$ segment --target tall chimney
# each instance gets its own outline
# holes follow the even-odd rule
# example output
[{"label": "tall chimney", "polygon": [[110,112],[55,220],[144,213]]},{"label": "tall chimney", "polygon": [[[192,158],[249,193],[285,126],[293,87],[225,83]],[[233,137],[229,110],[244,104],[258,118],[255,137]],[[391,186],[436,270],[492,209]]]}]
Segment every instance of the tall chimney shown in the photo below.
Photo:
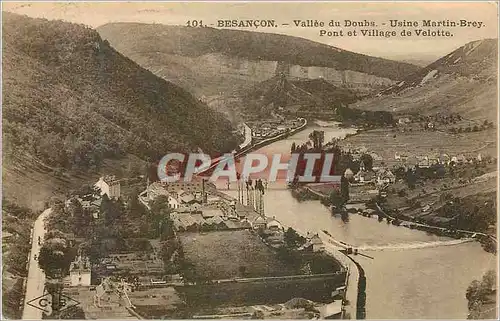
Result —
[{"label": "tall chimney", "polygon": [[205,180],[206,179],[202,178],[202,200],[203,204],[206,204],[207,202],[207,195],[205,191]]}]

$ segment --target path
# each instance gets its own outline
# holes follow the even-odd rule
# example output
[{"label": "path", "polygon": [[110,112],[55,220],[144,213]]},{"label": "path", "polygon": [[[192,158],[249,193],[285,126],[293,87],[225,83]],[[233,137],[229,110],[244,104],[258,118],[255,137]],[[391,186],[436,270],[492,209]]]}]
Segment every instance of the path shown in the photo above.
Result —
[{"label": "path", "polygon": [[338,261],[347,269],[346,285],[346,290],[344,298],[350,302],[346,305],[343,305],[343,309],[345,310],[344,318],[356,319],[357,313],[358,286],[359,278],[359,272],[357,267],[349,257],[343,253],[339,251],[344,248],[338,246],[333,238],[323,232],[321,232],[317,235],[322,239],[325,246],[325,251],[332,256]]},{"label": "path", "polygon": [[51,208],[44,211],[37,219],[34,224],[31,242],[32,244],[28,265],[28,277],[27,281],[22,319],[25,320],[42,320],[42,311],[29,305],[28,302],[38,297],[43,295],[45,284],[45,273],[39,268],[37,259],[35,261],[35,255],[38,257],[41,245],[38,245],[38,236],[43,241],[46,232],[45,228],[44,219],[52,212]]}]

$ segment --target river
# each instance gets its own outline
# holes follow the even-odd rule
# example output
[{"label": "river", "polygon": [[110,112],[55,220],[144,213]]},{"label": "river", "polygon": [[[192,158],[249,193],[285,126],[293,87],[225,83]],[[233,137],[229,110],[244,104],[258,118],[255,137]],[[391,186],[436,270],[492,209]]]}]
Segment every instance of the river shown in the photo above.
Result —
[{"label": "river", "polygon": [[[464,243],[447,238],[430,235],[425,232],[389,225],[385,222],[378,222],[376,218],[368,218],[351,214],[349,222],[345,223],[338,216],[332,216],[328,210],[317,201],[298,202],[286,188],[285,182],[270,182],[265,197],[265,215],[274,216],[286,226],[290,226],[302,232],[315,232],[326,229],[336,239],[364,248],[363,252],[375,258],[373,260],[359,256],[355,257],[365,270],[367,278],[367,291],[366,314],[368,319],[427,319],[431,318],[464,319],[467,315],[467,302],[465,296],[465,290],[472,280],[481,278],[488,269],[496,269],[496,257],[483,251],[479,243],[473,242]],[[306,141],[310,132],[315,129],[325,131],[325,143],[335,137],[344,137],[355,130],[348,128],[339,128],[336,123],[317,122],[305,130],[285,139],[262,148],[255,153],[276,153],[289,154],[292,142],[300,144]],[[236,196],[235,186],[231,186],[229,194]]]}]

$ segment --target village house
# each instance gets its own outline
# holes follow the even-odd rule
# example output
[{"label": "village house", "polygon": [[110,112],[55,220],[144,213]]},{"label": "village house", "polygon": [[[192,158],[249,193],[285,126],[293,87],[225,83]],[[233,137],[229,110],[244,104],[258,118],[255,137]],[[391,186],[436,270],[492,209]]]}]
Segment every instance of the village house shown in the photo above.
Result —
[{"label": "village house", "polygon": [[344,177],[349,180],[351,180],[354,176],[354,175],[353,171],[349,168],[347,168],[344,173]]},{"label": "village house", "polygon": [[219,196],[209,195],[208,197],[207,195],[206,204],[209,205],[221,205],[219,204],[223,201],[222,200]]},{"label": "village house", "polygon": [[88,257],[83,257],[80,255],[70,264],[70,273],[69,277],[65,281],[66,285],[73,287],[80,286],[91,286],[91,268],[90,261]]},{"label": "village house", "polygon": [[215,189],[215,185],[213,183],[197,177],[193,177],[190,181],[181,180],[174,182],[166,182],[162,183],[168,192],[173,195],[177,194],[180,190],[184,191],[188,193],[200,193],[205,192],[209,189]]},{"label": "village house", "polygon": [[457,156],[456,159],[456,163],[460,164],[468,162],[467,161],[467,157],[466,159],[465,155],[461,154]]},{"label": "village house", "polygon": [[405,125],[411,122],[411,120],[410,119],[406,117],[407,118],[399,118],[398,121],[398,125]]},{"label": "village house", "polygon": [[102,200],[100,197],[99,199],[93,200],[90,205],[89,212],[92,216],[94,219],[98,219],[99,217]]},{"label": "village house", "polygon": [[355,182],[362,184],[366,184],[371,183],[375,181],[375,174],[373,171],[369,171],[361,169],[354,175],[354,178]]},{"label": "village house", "polygon": [[267,224],[267,220],[265,217],[259,216],[253,221],[252,226],[252,228],[255,229],[262,229],[266,228]]},{"label": "village house", "polygon": [[100,194],[102,197],[105,193],[110,199],[118,199],[120,196],[120,183],[118,179],[117,180],[115,176],[107,175],[109,176],[104,176],[99,179],[97,183],[94,184],[94,186],[100,189]]},{"label": "village house", "polygon": [[205,219],[205,226],[209,226],[213,228],[214,229],[223,229],[227,227],[224,223],[224,219],[220,216],[215,216]]},{"label": "village house", "polygon": [[198,203],[195,203],[191,204],[180,204],[176,210],[174,211],[181,213],[194,213],[201,214],[202,212],[202,205]]},{"label": "village house", "polygon": [[395,152],[395,160],[401,161],[404,162],[408,159],[408,154],[404,153]]},{"label": "village house", "polygon": [[280,232],[284,231],[284,229],[281,223],[274,218],[269,221],[268,221],[265,228],[272,232]]},{"label": "village house", "polygon": [[180,205],[178,200],[170,195],[168,197],[168,204],[169,208],[174,209],[178,209]]},{"label": "village house", "polygon": [[190,204],[195,203],[195,198],[193,194],[186,192],[183,190],[178,190],[176,194],[177,196],[177,200],[182,204]]},{"label": "village house", "polygon": [[150,202],[154,200],[159,196],[163,196],[168,198],[168,207],[172,209],[178,209],[180,205],[179,201],[168,192],[164,185],[158,182],[154,182],[148,186],[145,192],[141,193],[141,195],[145,194],[146,199],[149,203]]},{"label": "village house", "polygon": [[212,207],[203,207],[201,210],[202,216],[205,220],[209,218],[211,218],[217,216],[221,217],[224,216],[224,215],[221,209]]},{"label": "village house", "polygon": [[390,183],[395,183],[396,179],[395,175],[388,169],[384,168],[381,168],[377,173],[377,183],[378,185],[382,185]]},{"label": "village house", "polygon": [[310,240],[309,242],[313,252],[315,252],[324,251],[325,247],[325,245],[321,238],[320,238],[318,234],[315,234]]},{"label": "village house", "polygon": [[418,166],[421,168],[429,168],[431,165],[431,163],[428,157],[426,156],[422,157],[419,157]]},{"label": "village house", "polygon": [[251,229],[252,227],[252,223],[246,218],[245,218],[240,221],[241,227],[247,229]]}]

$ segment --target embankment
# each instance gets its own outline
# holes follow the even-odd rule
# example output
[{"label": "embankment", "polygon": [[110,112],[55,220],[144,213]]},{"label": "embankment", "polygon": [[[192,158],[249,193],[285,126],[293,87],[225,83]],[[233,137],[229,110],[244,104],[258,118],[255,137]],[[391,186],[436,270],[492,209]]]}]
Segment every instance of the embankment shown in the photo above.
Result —
[{"label": "embankment", "polygon": [[346,255],[355,265],[358,273],[357,292],[356,316],[356,319],[366,319],[366,277],[365,272],[361,265],[352,258]]},{"label": "embankment", "polygon": [[380,217],[385,217],[387,221],[393,224],[405,227],[412,229],[416,229],[441,236],[445,236],[455,238],[470,238],[478,240],[483,246],[490,242],[494,243],[496,248],[497,243],[497,239],[491,235],[479,232],[458,229],[458,230],[425,224],[408,221],[393,217],[386,213],[378,203],[374,203]]}]

